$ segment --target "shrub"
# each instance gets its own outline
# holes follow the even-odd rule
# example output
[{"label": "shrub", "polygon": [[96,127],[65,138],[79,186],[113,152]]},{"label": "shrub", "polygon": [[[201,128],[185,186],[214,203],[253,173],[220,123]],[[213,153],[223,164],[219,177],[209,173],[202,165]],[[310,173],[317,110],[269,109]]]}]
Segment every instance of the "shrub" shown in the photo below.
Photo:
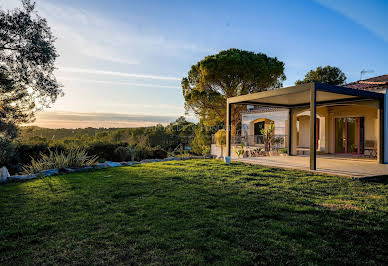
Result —
[{"label": "shrub", "polygon": [[220,147],[224,146],[225,144],[226,146],[226,130],[222,129],[220,130],[215,133],[216,145]]},{"label": "shrub", "polygon": [[235,152],[238,157],[239,159],[240,157],[240,156],[244,154],[245,150],[244,149],[244,144],[241,143],[239,148],[234,147],[236,148],[234,148]]},{"label": "shrub", "polygon": [[87,153],[90,155],[95,155],[104,160],[114,161],[118,161],[120,160],[119,156],[115,153],[115,150],[119,147],[125,147],[129,145],[125,143],[121,144],[101,143],[95,143],[87,147]]},{"label": "shrub", "polygon": [[282,149],[280,149],[279,152],[285,154],[289,151],[285,148]]},{"label": "shrub", "polygon": [[119,161],[129,161],[129,160],[133,161],[135,157],[136,152],[135,149],[134,149],[129,146],[120,146],[116,148],[114,152],[116,156],[121,160]]},{"label": "shrub", "polygon": [[36,160],[32,157],[30,165],[22,165],[23,173],[28,174],[38,173],[44,170],[52,169],[57,168],[74,168],[86,166],[90,166],[95,164],[98,158],[97,156],[88,156],[86,151],[84,149],[77,148],[70,150],[66,153],[56,151],[54,152],[50,150],[48,155],[42,153],[40,154],[41,158]]}]

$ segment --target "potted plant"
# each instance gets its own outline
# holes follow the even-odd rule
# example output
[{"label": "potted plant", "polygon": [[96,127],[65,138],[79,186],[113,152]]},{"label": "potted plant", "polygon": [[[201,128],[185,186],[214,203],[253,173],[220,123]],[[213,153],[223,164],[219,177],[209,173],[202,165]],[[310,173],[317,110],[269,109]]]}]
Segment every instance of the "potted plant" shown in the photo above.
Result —
[{"label": "potted plant", "polygon": [[244,148],[244,145],[245,144],[241,143],[239,148],[234,148],[235,152],[238,157],[239,159],[242,154],[243,156],[245,152]]},{"label": "potted plant", "polygon": [[264,145],[266,153],[271,151],[271,144],[273,143],[274,137],[274,122],[271,122],[270,126],[261,130],[261,134],[263,135],[264,141]]}]

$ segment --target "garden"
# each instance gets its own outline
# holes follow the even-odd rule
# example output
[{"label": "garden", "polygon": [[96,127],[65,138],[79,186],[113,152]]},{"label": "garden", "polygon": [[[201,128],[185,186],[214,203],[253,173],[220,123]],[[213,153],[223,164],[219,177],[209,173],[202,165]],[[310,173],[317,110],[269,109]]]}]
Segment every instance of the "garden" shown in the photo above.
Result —
[{"label": "garden", "polygon": [[105,169],[86,173],[76,173],[42,178],[24,182],[10,182],[0,186],[0,265],[41,264],[209,264],[268,264],[383,265],[388,259],[388,192],[387,183],[364,182],[347,178],[318,175],[311,173],[254,166],[238,163],[224,164],[219,160],[196,160],[160,162]]}]

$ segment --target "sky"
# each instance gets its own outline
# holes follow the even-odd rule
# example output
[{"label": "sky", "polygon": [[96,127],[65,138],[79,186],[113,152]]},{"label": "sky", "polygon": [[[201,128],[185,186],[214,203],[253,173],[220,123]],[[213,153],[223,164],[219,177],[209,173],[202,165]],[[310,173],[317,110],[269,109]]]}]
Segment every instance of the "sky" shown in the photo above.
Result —
[{"label": "sky", "polygon": [[[104,127],[126,127],[147,126],[159,123],[165,124],[185,114],[184,103],[180,81],[188,72],[191,66],[208,55],[215,54],[222,50],[233,48],[265,53],[269,56],[276,57],[285,63],[286,81],[282,84],[289,87],[298,79],[302,79],[310,69],[327,65],[337,66],[346,74],[348,83],[360,79],[360,70],[374,70],[363,77],[365,78],[388,73],[388,0],[357,0],[241,1],[174,1],[74,0],[36,0],[36,11],[47,20],[56,38],[56,47],[60,55],[56,63],[56,77],[63,86],[65,96],[58,99],[51,107],[38,114],[34,125],[53,128]],[[20,6],[20,0],[0,0],[0,8],[7,9]],[[193,114],[187,114],[188,121],[197,121]]]}]

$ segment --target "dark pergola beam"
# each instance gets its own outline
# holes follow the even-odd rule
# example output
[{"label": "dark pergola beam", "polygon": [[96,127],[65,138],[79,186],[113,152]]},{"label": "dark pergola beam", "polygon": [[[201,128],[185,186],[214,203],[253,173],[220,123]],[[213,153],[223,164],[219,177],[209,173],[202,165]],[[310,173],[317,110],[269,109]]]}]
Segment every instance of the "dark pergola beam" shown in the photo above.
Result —
[{"label": "dark pergola beam", "polygon": [[[359,101],[363,101],[368,100],[368,98],[358,97],[356,98],[349,98],[336,100],[322,101],[317,101],[316,104],[317,108],[319,106],[323,106],[340,104],[344,104],[349,103],[349,104],[354,103]],[[300,104],[292,105],[291,107],[293,108],[297,108],[310,107],[310,103],[305,103],[307,104]],[[369,100],[371,100],[370,98]]]},{"label": "dark pergola beam", "polygon": [[380,100],[379,105],[379,129],[380,127],[379,134],[379,162],[380,164],[384,164],[385,160],[384,155],[385,139],[384,141],[385,135],[385,131],[384,124],[385,120],[384,113],[384,100]]},{"label": "dark pergola beam", "polygon": [[266,103],[262,102],[248,101],[243,101],[245,102],[240,102],[236,104],[252,105],[256,105],[266,107],[270,107],[283,108],[287,109],[292,107],[291,105],[277,104]]},{"label": "dark pergola beam", "polygon": [[329,92],[337,94],[349,95],[354,96],[365,98],[374,99],[382,99],[384,98],[384,94],[368,91],[364,90],[354,89],[346,87],[332,85],[320,83],[315,83],[315,90]]},{"label": "dark pergola beam", "polygon": [[316,170],[316,148],[317,150],[316,143],[316,92],[315,85],[310,91],[310,170]]},{"label": "dark pergola beam", "polygon": [[[282,104],[275,104],[262,102],[248,101],[243,101],[245,102],[240,102],[236,104],[249,105],[253,105],[266,107],[285,108],[283,109],[297,108],[310,107],[310,102],[308,103],[290,105]],[[348,104],[354,103],[360,101],[371,100],[375,100],[373,99],[362,97],[356,97],[354,98],[349,98],[334,100],[322,101],[318,101],[316,102],[316,106],[322,106],[339,104],[343,104],[350,103]]]},{"label": "dark pergola beam", "polygon": [[292,146],[293,138],[292,134],[293,130],[293,111],[290,107],[288,114],[288,155],[291,156],[292,154]]},{"label": "dark pergola beam", "polygon": [[226,140],[227,156],[231,157],[231,114],[232,104],[228,102],[227,101],[227,105],[226,114],[227,114],[226,119]]}]

